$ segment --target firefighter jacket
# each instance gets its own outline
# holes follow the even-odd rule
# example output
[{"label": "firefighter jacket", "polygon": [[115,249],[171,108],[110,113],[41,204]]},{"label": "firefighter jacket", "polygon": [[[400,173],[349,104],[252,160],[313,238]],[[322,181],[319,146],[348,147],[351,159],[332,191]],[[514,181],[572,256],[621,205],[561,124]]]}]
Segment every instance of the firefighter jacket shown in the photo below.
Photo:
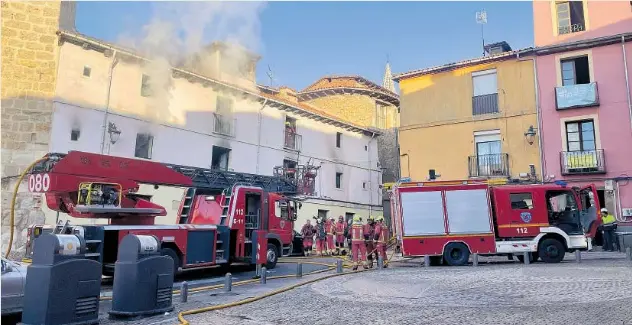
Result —
[{"label": "firefighter jacket", "polygon": [[337,235],[346,235],[347,231],[347,224],[343,221],[337,221],[335,225],[336,229],[335,230]]},{"label": "firefighter jacket", "polygon": [[366,223],[363,227],[364,240],[372,240],[374,235],[375,226],[373,223],[373,225]]},{"label": "firefighter jacket", "polygon": [[310,224],[311,225],[307,225],[307,224],[303,226],[301,230],[301,234],[305,237],[311,237],[314,235],[315,231],[314,226]]},{"label": "firefighter jacket", "polygon": [[325,224],[326,231],[327,235],[334,235],[335,231],[335,224],[333,222],[329,221],[328,220]]},{"label": "firefighter jacket", "polygon": [[351,231],[350,229],[352,243],[364,242],[364,236],[365,238],[364,231],[364,227],[360,224],[353,224],[351,227]]},{"label": "firefighter jacket", "polygon": [[318,239],[324,240],[326,237],[325,224],[322,222],[321,222],[317,224],[317,232],[316,234]]},{"label": "firefighter jacket", "polygon": [[383,224],[379,224],[379,223],[375,226],[374,235],[374,240],[378,242],[380,244],[384,244],[387,242],[388,232],[388,228]]},{"label": "firefighter jacket", "polygon": [[614,216],[610,214],[604,214],[606,215],[602,215],[602,223],[605,225],[617,222]]}]

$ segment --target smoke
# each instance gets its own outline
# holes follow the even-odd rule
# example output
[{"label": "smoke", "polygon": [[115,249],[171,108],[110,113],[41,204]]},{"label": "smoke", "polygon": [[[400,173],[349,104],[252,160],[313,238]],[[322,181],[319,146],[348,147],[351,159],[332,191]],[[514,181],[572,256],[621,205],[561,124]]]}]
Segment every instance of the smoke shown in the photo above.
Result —
[{"label": "smoke", "polygon": [[[175,107],[171,104],[173,88],[172,67],[182,67],[208,77],[223,79],[222,76],[235,75],[245,76],[253,66],[252,58],[239,48],[255,53],[261,52],[262,48],[260,37],[260,15],[266,4],[265,2],[240,2],[207,1],[203,2],[152,2],[152,18],[136,35],[124,34],[119,36],[119,43],[136,51],[151,61],[143,64],[143,73],[147,76],[146,80],[151,92],[143,115],[155,122],[174,122],[182,118],[186,107]],[[205,50],[213,41],[221,41],[232,45],[222,54],[221,69],[214,59]]]}]

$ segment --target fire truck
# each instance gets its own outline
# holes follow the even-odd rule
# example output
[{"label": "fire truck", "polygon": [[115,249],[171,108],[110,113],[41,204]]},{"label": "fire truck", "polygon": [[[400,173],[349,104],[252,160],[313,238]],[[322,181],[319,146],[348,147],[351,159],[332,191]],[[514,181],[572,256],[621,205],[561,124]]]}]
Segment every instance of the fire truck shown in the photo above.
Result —
[{"label": "fire truck", "polygon": [[467,180],[459,181],[398,182],[390,189],[393,230],[397,237],[404,256],[430,256],[431,265],[446,264],[455,266],[468,264],[470,254],[489,255],[506,255],[511,259],[515,254],[523,262],[525,251],[530,261],[542,260],[547,263],[557,263],[563,260],[565,253],[577,250],[588,250],[592,248],[591,240],[595,235],[601,219],[597,217],[600,210],[596,188],[593,184],[582,188],[568,186],[562,182],[546,184],[512,184],[505,181],[484,181]]},{"label": "fire truck", "polygon": [[[108,225],[80,225],[60,224],[53,228],[52,232],[77,234],[84,240],[87,248],[86,255],[102,263],[104,275],[112,275],[120,242],[126,234],[153,235],[161,241],[161,254],[174,258],[174,271],[228,264],[235,262],[259,265],[265,264],[269,268],[274,268],[280,255],[285,256],[292,253],[293,224],[302,205],[295,181],[286,177],[248,174],[222,170],[199,168],[75,151],[65,154],[49,154],[33,168],[28,178],[28,188],[31,193],[43,193],[48,208],[79,218],[107,218]],[[137,193],[141,184],[152,184],[156,189],[160,186],[173,186],[186,188],[179,209],[175,225],[154,225],[155,217],[168,214],[165,208],[150,201],[150,197]],[[33,239],[46,230],[44,225],[34,225],[28,231],[27,259],[31,253]]]}]

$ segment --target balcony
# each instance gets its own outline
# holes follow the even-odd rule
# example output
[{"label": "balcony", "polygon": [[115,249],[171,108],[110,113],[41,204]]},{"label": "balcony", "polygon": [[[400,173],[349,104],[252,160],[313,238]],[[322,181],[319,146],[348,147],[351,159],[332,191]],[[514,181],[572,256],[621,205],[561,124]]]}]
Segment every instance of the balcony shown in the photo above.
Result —
[{"label": "balcony", "polygon": [[560,153],[561,175],[567,175],[592,174],[601,174],[606,173],[604,150],[602,148],[597,150],[562,152]]},{"label": "balcony", "polygon": [[302,147],[302,137],[301,135],[291,131],[286,130],[285,132],[284,130],[284,148],[287,149],[291,150],[300,151]]},{"label": "balcony", "polygon": [[555,87],[556,99],[556,110],[562,110],[576,108],[599,106],[599,100],[597,88],[597,82],[586,84],[579,84],[560,87]]},{"label": "balcony", "polygon": [[490,94],[475,96],[472,99],[472,115],[478,115],[498,113],[499,109],[498,108],[498,93],[493,93],[495,94]]},{"label": "balcony", "polygon": [[469,177],[509,177],[509,169],[508,154],[503,153],[501,154],[493,154],[470,156],[468,157]]},{"label": "balcony", "polygon": [[231,137],[235,137],[234,128],[236,119],[223,115],[215,113],[213,116],[213,133]]}]

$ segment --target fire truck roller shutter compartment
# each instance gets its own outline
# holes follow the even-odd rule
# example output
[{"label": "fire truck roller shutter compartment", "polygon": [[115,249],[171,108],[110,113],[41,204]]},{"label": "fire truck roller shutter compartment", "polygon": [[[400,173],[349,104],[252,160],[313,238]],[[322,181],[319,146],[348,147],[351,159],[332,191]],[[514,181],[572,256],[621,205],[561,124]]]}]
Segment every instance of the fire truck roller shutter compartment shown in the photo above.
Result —
[{"label": "fire truck roller shutter compartment", "polygon": [[403,222],[403,230],[404,236],[444,235],[446,234],[445,230],[443,210],[442,196],[440,191],[435,191],[431,192],[401,192],[401,203],[404,217]]},{"label": "fire truck roller shutter compartment", "polygon": [[493,235],[491,216],[487,197],[488,193],[486,189],[478,189],[476,190],[458,190],[445,192],[449,231],[450,234],[486,234]]}]

